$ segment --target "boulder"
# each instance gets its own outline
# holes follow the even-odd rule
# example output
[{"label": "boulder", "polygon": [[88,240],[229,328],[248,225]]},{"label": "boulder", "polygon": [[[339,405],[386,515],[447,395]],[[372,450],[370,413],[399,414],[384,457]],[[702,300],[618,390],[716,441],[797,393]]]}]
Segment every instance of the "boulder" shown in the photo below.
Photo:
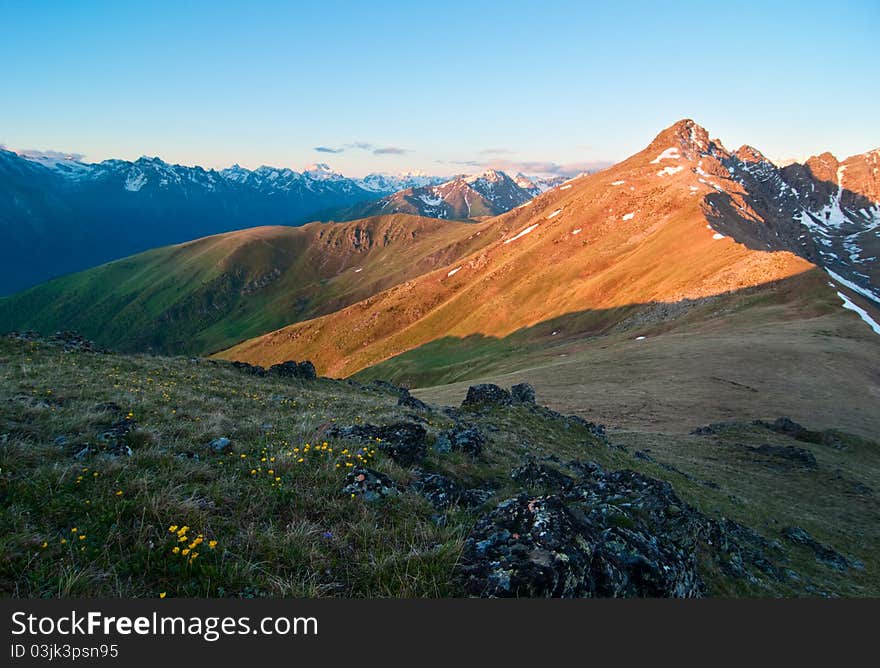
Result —
[{"label": "boulder", "polygon": [[568,488],[574,483],[573,479],[556,469],[541,463],[530,457],[520,465],[511,470],[510,477],[524,487],[541,489],[545,491],[560,491]]},{"label": "boulder", "polygon": [[232,444],[230,439],[226,437],[221,437],[214,439],[208,443],[208,447],[215,452],[220,454],[232,452]]},{"label": "boulder", "polygon": [[462,407],[503,406],[509,406],[512,402],[512,398],[509,392],[494,384],[478,384],[480,385],[469,386],[466,397],[462,403]]}]

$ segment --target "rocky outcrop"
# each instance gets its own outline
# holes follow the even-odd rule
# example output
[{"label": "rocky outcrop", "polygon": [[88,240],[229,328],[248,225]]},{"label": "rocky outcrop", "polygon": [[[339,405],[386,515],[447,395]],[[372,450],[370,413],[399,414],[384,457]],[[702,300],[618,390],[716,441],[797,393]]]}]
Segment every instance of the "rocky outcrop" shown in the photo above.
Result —
[{"label": "rocky outcrop", "polygon": [[512,398],[509,392],[494,384],[478,384],[468,388],[467,394],[462,403],[462,407],[510,406],[512,402]]},{"label": "rocky outcrop", "polygon": [[[720,568],[739,577],[754,578],[753,571],[775,578],[784,577],[767,556],[774,548],[751,530],[728,520],[714,522],[683,502],[666,482],[646,477],[633,471],[605,472],[598,464],[572,462],[568,468],[577,478],[562,477],[557,492],[536,497],[524,494],[505,500],[479,520],[467,539],[458,571],[467,592],[472,595],[498,597],[527,596],[554,597],[694,597],[703,595],[705,587],[699,564],[701,554]],[[554,484],[538,463],[516,468],[517,477]]]},{"label": "rocky outcrop", "polygon": [[421,425],[409,422],[400,422],[382,426],[367,425],[333,426],[325,433],[329,437],[343,438],[368,442],[377,447],[401,466],[410,466],[420,463],[425,457],[427,452],[426,429]]},{"label": "rocky outcrop", "polygon": [[842,572],[851,569],[863,570],[864,566],[861,561],[848,558],[838,552],[832,548],[819,542],[801,527],[787,527],[782,530],[783,537],[795,544],[808,548],[814,553],[816,560],[835,570]]}]

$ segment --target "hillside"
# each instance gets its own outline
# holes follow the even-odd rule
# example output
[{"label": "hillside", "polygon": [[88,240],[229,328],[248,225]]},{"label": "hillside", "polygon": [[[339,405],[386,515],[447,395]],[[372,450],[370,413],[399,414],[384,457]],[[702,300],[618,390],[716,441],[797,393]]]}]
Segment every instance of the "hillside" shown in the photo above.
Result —
[{"label": "hillside", "polygon": [[480,234],[485,226],[400,215],[336,224],[314,223],[300,227],[260,227],[209,237],[175,246],[165,247],[54,280],[0,301],[0,331],[31,329],[48,333],[61,329],[76,329],[105,347],[122,350],[205,354],[295,321],[334,311],[446,264],[491,240],[492,236]]},{"label": "hillside", "polygon": [[[466,380],[504,378],[509,372],[538,386],[554,407],[587,412],[598,402],[589,392],[607,397],[609,422],[631,426],[643,420],[676,430],[691,418],[710,420],[763,407],[818,419],[826,426],[844,426],[870,436],[880,432],[871,403],[880,390],[874,361],[880,353],[880,338],[852,310],[859,307],[876,323],[880,317],[869,296],[873,285],[856,260],[827,266],[834,274],[822,275],[825,228],[813,237],[799,219],[808,213],[817,217],[838,198],[836,188],[810,202],[776,180],[780,172],[746,148],[732,154],[692,121],[683,121],[662,132],[644,151],[605,171],[575,179],[486,224],[500,238],[469,256],[336,313],[281,329],[221,352],[220,357],[267,365],[288,358],[309,358],[326,375],[389,378],[417,389],[458,382],[449,388],[426,389],[421,395],[439,400],[460,400]],[[645,350],[644,364],[632,368],[636,381],[618,371],[638,344]],[[859,210],[866,248],[873,237],[873,223]],[[595,364],[605,370],[601,381],[591,384]]]},{"label": "hillside", "polygon": [[0,593],[17,597],[187,597],[706,596],[877,596],[880,592],[880,507],[877,502],[880,468],[877,444],[839,431],[820,431],[763,413],[742,416],[723,425],[700,425],[688,436],[622,431],[605,434],[600,426],[543,408],[527,388],[473,388],[463,406],[445,409],[420,404],[396,386],[312,378],[299,367],[262,372],[207,360],[98,353],[83,339],[67,336],[50,340],[16,337],[0,338]]}]

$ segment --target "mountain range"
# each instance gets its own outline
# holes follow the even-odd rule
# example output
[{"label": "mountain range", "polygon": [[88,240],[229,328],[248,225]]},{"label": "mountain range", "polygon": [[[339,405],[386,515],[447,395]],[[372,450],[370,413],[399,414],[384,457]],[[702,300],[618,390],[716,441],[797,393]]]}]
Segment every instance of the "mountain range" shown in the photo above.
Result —
[{"label": "mountain range", "polygon": [[[750,401],[779,388],[778,359],[789,359],[787,383],[810,388],[837,388],[834,396],[853,397],[878,384],[873,371],[879,350],[877,250],[880,216],[876,150],[839,161],[827,154],[779,168],[750,146],[731,151],[692,120],[683,120],[661,132],[644,150],[604,171],[578,176],[536,195],[500,171],[411,188],[382,199],[397,206],[431,192],[438,201],[432,219],[397,212],[344,223],[313,223],[300,228],[264,227],[233,232],[154,250],[37,286],[0,302],[0,328],[77,329],[116,349],[205,354],[267,366],[289,359],[311,359],[323,375],[391,379],[438,399],[453,398],[466,381],[513,375],[545,388],[556,401],[582,407],[602,400],[583,400],[589,369],[616,372],[623,356],[651,351],[653,362],[682,372],[670,378],[659,403],[671,402],[663,420],[683,412],[677,402],[698,391],[718,399],[702,403],[712,419],[740,401],[739,386],[767,384]],[[489,193],[510,210],[495,216],[476,210],[472,193]],[[834,331],[838,354],[820,369],[814,363],[826,354],[818,342]],[[771,399],[794,412],[808,410],[810,402],[777,392]],[[864,432],[873,421],[850,406],[853,429]],[[616,411],[623,405],[632,417],[647,409],[615,398]],[[464,217],[462,202],[476,222],[451,222],[439,217]]]},{"label": "mountain range", "polygon": [[[395,175],[372,173],[361,179],[346,178],[321,162],[300,171],[265,166],[251,170],[235,165],[222,171],[169,164],[156,157],[144,157],[135,161],[111,160],[87,164],[73,156],[37,154],[21,155],[0,148],[0,294],[15,292],[38,282],[152,248],[196,239],[207,235],[263,225],[300,225],[318,219],[348,220],[373,214],[343,213],[350,207],[381,198],[402,190],[430,188],[446,179],[412,172]],[[479,209],[499,214],[510,197],[491,193],[495,184],[489,183],[479,191],[492,206]],[[383,211],[435,215],[430,210],[411,210],[400,207]],[[519,204],[525,195],[517,190],[515,200]],[[528,181],[533,193],[539,187]],[[505,189],[511,180],[504,176]]]}]

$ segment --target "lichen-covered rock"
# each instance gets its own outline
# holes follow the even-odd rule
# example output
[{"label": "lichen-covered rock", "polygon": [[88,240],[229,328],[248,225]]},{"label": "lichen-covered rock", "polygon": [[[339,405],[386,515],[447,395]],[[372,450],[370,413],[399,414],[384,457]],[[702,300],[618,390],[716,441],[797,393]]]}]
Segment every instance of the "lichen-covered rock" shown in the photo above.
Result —
[{"label": "lichen-covered rock", "polygon": [[466,397],[462,403],[462,407],[501,406],[508,406],[513,402],[509,392],[494,384],[478,384],[468,388]]},{"label": "lichen-covered rock", "polygon": [[116,421],[109,427],[97,433],[96,438],[101,450],[113,456],[131,456],[133,453],[128,441],[129,434],[133,432],[138,426],[134,419],[129,417],[125,417]]},{"label": "lichen-covered rock", "polygon": [[463,494],[462,487],[449,478],[440,474],[434,473],[419,472],[418,476],[411,484],[412,488],[426,499],[438,510],[443,510],[457,503]]},{"label": "lichen-covered rock", "polygon": [[360,497],[367,502],[377,501],[390,496],[397,495],[399,490],[396,484],[390,477],[377,471],[363,467],[355,467],[346,475],[345,484],[341,491],[343,495]]},{"label": "lichen-covered rock", "polygon": [[535,404],[535,391],[533,386],[527,383],[522,383],[511,386],[511,396],[514,403],[527,404]]},{"label": "lichen-covered rock", "polygon": [[234,361],[230,363],[234,368],[244,373],[260,377],[264,377],[266,375],[266,371],[262,366],[249,364],[244,362]]},{"label": "lichen-covered rock", "polygon": [[[543,478],[548,487],[557,487],[557,493],[536,497],[521,495],[503,502],[479,520],[466,541],[458,572],[468,593],[479,596],[650,597],[694,597],[703,595],[705,587],[699,568],[701,559],[737,577],[758,580],[755,574],[780,579],[787,576],[772,563],[782,553],[749,529],[728,520],[712,521],[682,501],[668,483],[630,471],[605,472],[597,463],[569,463],[574,478]],[[542,479],[541,464],[529,463],[518,470],[518,477]]]},{"label": "lichen-covered rock", "polygon": [[473,457],[478,457],[482,452],[483,447],[485,443],[485,438],[476,426],[466,425],[456,425],[451,429],[440,433],[434,445],[434,450],[440,453],[448,453],[454,451],[460,451]]}]

